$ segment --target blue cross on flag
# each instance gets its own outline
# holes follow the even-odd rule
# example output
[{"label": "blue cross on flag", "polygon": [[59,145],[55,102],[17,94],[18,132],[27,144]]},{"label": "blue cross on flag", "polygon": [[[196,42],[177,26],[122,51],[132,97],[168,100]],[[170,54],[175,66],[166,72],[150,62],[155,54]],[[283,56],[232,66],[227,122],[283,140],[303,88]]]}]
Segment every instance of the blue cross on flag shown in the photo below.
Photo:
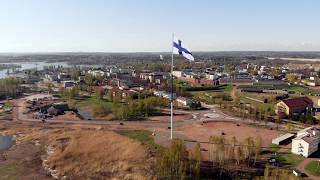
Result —
[{"label": "blue cross on flag", "polygon": [[194,61],[194,58],[190,50],[187,49],[182,43],[182,41],[175,37],[174,36],[173,48],[173,52],[174,54],[178,54],[183,56],[187,59],[191,61]]}]

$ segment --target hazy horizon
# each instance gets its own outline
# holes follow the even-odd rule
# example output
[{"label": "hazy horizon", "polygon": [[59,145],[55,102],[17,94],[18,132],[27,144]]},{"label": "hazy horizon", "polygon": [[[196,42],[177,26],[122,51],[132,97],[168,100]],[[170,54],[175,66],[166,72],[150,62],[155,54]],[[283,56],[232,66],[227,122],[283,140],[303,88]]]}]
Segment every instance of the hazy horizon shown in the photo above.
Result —
[{"label": "hazy horizon", "polygon": [[94,0],[90,1],[80,0],[61,1],[39,0],[20,1],[16,0],[3,0],[0,9],[1,35],[0,52],[5,53],[60,53],[64,52],[77,53],[95,52],[112,53],[157,52],[170,52],[172,35],[173,32],[186,43],[193,52],[249,51],[274,51],[307,52],[320,51],[320,26],[317,22],[320,15],[318,9],[320,2],[311,0],[307,1],[289,0],[279,1],[275,0],[265,1],[244,0],[246,1],[218,0],[214,1],[206,0],[201,1],[183,0],[171,1],[139,0],[135,1],[121,0]]}]

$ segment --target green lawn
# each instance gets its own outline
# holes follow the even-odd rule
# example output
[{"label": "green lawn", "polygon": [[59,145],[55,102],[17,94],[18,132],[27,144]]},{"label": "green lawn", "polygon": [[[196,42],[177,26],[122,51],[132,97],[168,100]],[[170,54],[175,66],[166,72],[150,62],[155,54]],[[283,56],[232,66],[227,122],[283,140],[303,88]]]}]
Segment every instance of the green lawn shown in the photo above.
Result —
[{"label": "green lawn", "polygon": [[315,176],[320,176],[320,163],[317,161],[311,161],[310,163],[305,166],[305,170],[309,173]]},{"label": "green lawn", "polygon": [[293,91],[297,93],[298,94],[302,93],[307,95],[308,94],[310,93],[315,94],[319,94],[320,92],[319,90],[313,89],[309,87],[305,86],[295,85],[267,85],[259,84],[255,84],[253,85],[242,85],[238,87],[241,88],[254,88],[267,89],[271,89],[284,90]]},{"label": "green lawn", "polygon": [[0,168],[0,180],[16,180],[17,178],[17,166],[14,164],[11,164],[7,165],[1,165]]},{"label": "green lawn", "polygon": [[276,159],[281,163],[287,165],[291,166],[295,166],[297,165],[304,160],[304,157],[290,153],[285,153],[287,154],[279,154]]},{"label": "green lawn", "polygon": [[249,103],[254,107],[255,107],[259,109],[261,109],[265,111],[268,111],[268,109],[272,111],[270,112],[274,112],[274,110],[273,110],[275,106],[275,104],[267,103],[263,103],[253,100],[247,98],[243,96],[240,96],[240,101],[245,103]]},{"label": "green lawn", "polygon": [[118,133],[124,136],[126,136],[130,138],[141,142],[146,145],[153,150],[157,151],[161,149],[161,146],[155,143],[151,132],[146,130],[126,130],[118,132]]},{"label": "green lawn", "polygon": [[79,106],[95,105],[101,104],[104,105],[111,107],[112,103],[112,102],[109,101],[104,99],[99,99],[95,97],[92,97],[88,98],[84,100],[80,100],[77,104]]}]

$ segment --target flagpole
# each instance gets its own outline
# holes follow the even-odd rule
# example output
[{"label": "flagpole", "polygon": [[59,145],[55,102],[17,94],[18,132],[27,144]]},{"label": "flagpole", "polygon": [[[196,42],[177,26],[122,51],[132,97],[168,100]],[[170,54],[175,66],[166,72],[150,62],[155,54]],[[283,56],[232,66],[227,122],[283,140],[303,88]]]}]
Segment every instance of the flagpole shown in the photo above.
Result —
[{"label": "flagpole", "polygon": [[170,131],[171,131],[170,138],[172,141],[173,137],[173,93],[174,95],[173,91],[174,93],[173,86],[174,88],[173,83],[173,50],[174,46],[173,48],[174,37],[174,33],[172,33],[172,42],[171,40],[172,45],[171,60],[171,103],[170,101],[171,107],[171,116],[170,121],[171,125],[170,128],[171,126]]}]

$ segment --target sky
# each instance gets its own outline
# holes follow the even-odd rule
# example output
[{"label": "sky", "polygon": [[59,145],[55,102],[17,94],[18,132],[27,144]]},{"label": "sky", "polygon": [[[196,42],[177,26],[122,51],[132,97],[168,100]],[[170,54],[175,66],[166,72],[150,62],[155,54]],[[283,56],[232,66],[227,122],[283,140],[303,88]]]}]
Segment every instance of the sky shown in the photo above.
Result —
[{"label": "sky", "polygon": [[320,51],[320,25],[319,21],[320,13],[320,1],[316,0],[191,0],[0,0],[0,52],[167,52],[171,51],[172,34],[178,37],[188,46],[191,51]]}]

